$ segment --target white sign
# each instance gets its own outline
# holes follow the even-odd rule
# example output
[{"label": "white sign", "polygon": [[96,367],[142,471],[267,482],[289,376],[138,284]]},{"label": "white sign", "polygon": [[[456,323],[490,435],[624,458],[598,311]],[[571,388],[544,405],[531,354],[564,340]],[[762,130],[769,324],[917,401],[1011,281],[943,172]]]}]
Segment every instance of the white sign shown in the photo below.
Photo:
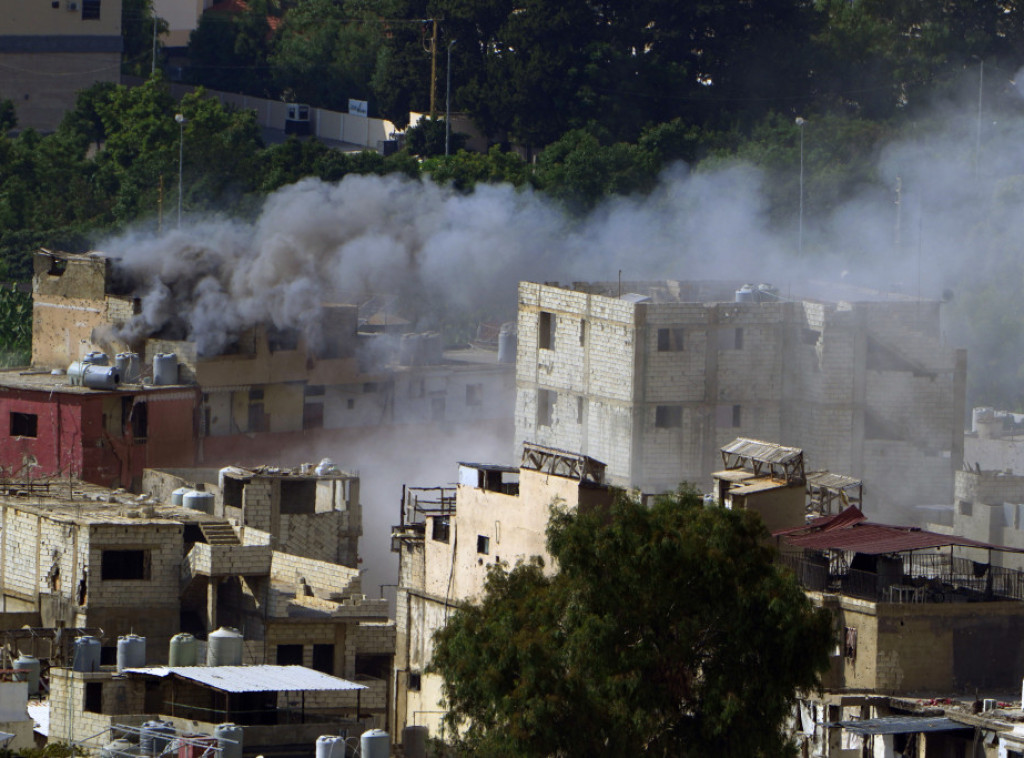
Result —
[{"label": "white sign", "polygon": [[348,111],[350,115],[355,115],[364,117],[368,117],[368,101],[349,99],[348,104]]}]

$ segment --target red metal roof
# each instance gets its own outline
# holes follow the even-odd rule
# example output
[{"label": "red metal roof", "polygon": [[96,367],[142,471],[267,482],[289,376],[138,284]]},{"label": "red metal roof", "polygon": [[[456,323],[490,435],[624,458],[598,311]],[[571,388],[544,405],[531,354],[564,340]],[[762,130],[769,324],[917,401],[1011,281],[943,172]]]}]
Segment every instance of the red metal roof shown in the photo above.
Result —
[{"label": "red metal roof", "polygon": [[878,555],[953,546],[998,550],[1006,552],[1024,553],[1024,550],[991,544],[953,535],[942,534],[907,526],[892,526],[867,522],[862,512],[853,505],[838,514],[818,519],[804,527],[777,531],[773,534],[788,545],[815,550],[840,550],[873,555]]}]

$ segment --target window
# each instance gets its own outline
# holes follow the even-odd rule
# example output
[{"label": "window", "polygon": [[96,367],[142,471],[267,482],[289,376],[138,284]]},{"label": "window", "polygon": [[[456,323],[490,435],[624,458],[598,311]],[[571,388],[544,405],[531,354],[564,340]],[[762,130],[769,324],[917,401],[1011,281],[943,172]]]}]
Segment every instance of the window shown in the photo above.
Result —
[{"label": "window", "polygon": [[432,526],[431,536],[434,541],[446,543],[450,542],[450,524],[449,517],[436,516],[432,518]]},{"label": "window", "polygon": [[541,349],[555,349],[555,332],[556,320],[553,313],[541,311],[539,318],[539,331],[538,335],[539,345]]},{"label": "window", "polygon": [[270,352],[289,351],[293,351],[298,349],[299,339],[299,334],[297,330],[293,329],[280,329],[272,327],[267,329],[268,348]]},{"label": "window", "polygon": [[350,397],[347,401],[346,405],[347,409],[351,410],[354,409],[355,403],[354,399]]},{"label": "window", "polygon": [[656,407],[655,420],[655,428],[678,428],[682,426],[682,406],[660,405]]},{"label": "window", "polygon": [[734,334],[734,349],[739,350],[743,348],[744,331],[743,328],[736,328]]},{"label": "window", "polygon": [[732,328],[724,327],[717,330],[717,343],[719,351],[735,350],[739,350],[743,348],[744,336],[742,327]]},{"label": "window", "polygon": [[256,401],[260,402],[264,400],[264,390],[261,388],[251,388],[249,391],[249,398],[250,402]]},{"label": "window", "polygon": [[684,347],[684,328],[659,328],[657,334],[657,351],[664,352],[683,351]]},{"label": "window", "polygon": [[137,441],[143,441],[147,438],[148,416],[148,407],[146,402],[136,402],[135,398],[131,396],[122,397],[122,417],[125,427],[131,429],[132,437]]},{"label": "window", "polygon": [[802,331],[802,342],[806,345],[816,345],[821,335],[821,332],[808,328],[804,328]]},{"label": "window", "polygon": [[546,390],[542,389],[538,391],[537,416],[537,426],[552,426],[553,411],[557,398],[557,393],[551,390]]},{"label": "window", "polygon": [[82,0],[82,7],[81,16],[82,20],[100,20],[100,12],[101,0]]},{"label": "window", "polygon": [[585,318],[580,320],[579,335],[579,344],[581,347],[585,346],[586,334],[586,322]]},{"label": "window", "polygon": [[310,403],[306,402],[303,407],[303,429],[306,430],[323,428],[324,422],[324,403]]},{"label": "window", "polygon": [[280,514],[315,514],[316,490],[316,479],[297,479],[295,480],[282,480],[280,488]]},{"label": "window", "polygon": [[87,712],[98,713],[102,713],[102,682],[86,682],[84,694],[84,710]]},{"label": "window", "polygon": [[466,387],[466,406],[478,406],[482,405],[483,383],[478,383],[476,384],[468,384]]},{"label": "window", "polygon": [[241,508],[243,503],[243,493],[245,485],[244,481],[229,476],[225,476],[223,490],[223,502],[225,506]]},{"label": "window", "polygon": [[38,416],[33,414],[10,412],[10,436],[28,437],[33,438],[37,437],[38,421]]},{"label": "window", "polygon": [[964,500],[960,500],[958,503],[959,512],[961,516],[971,517],[973,514],[973,502]]},{"label": "window", "polygon": [[728,405],[725,404],[716,406],[716,417],[715,421],[718,428],[733,428],[741,426],[742,418],[742,409],[740,405]]},{"label": "window", "polygon": [[484,535],[478,535],[477,542],[477,554],[489,555],[490,541],[489,537]]},{"label": "window", "polygon": [[408,690],[413,691],[420,691],[421,687],[421,672],[408,672]]},{"label": "window", "polygon": [[387,654],[361,654],[357,653],[355,656],[355,676],[365,676],[380,679],[388,679],[390,674],[391,662],[391,655]]},{"label": "window", "polygon": [[148,550],[103,550],[101,561],[101,580],[149,580],[149,561]]},{"label": "window", "polygon": [[276,665],[303,665],[303,644],[280,644],[276,646]]},{"label": "window", "polygon": [[312,655],[312,669],[328,674],[333,675],[334,671],[334,644],[314,644]]},{"label": "window", "polygon": [[324,385],[310,385],[308,384],[304,386],[304,397],[320,397],[325,395],[325,389]]}]

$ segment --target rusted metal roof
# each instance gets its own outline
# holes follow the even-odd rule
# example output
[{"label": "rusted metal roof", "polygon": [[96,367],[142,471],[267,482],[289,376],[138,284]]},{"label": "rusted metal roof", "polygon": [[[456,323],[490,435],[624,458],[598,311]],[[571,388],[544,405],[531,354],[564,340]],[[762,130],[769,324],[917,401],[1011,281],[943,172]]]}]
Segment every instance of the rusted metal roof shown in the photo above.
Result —
[{"label": "rusted metal roof", "polygon": [[723,454],[735,455],[767,463],[786,464],[797,460],[802,457],[803,451],[799,448],[791,447],[745,438],[737,438],[721,449]]},{"label": "rusted metal roof", "polygon": [[1024,550],[991,544],[953,535],[940,534],[915,527],[886,525],[870,523],[858,508],[851,506],[835,516],[822,517],[803,527],[778,531],[773,534],[788,545],[813,550],[839,550],[872,555],[880,555],[953,546],[1004,551],[1024,554]]}]

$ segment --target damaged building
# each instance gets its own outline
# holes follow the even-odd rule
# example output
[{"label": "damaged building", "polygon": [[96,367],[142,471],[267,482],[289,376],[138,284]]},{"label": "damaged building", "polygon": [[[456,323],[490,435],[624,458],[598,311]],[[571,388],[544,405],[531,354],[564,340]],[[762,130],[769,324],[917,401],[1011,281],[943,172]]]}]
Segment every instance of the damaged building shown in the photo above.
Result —
[{"label": "damaged building", "polygon": [[[575,510],[608,507],[614,494],[604,482],[604,464],[588,457],[534,444],[524,444],[519,467],[460,462],[456,487],[405,488],[400,521],[392,530],[392,549],[399,554],[399,580],[396,605],[395,707],[392,733],[411,726],[428,727],[431,736],[442,736],[441,676],[425,672],[432,656],[432,633],[444,625],[447,613],[459,603],[480,597],[488,569],[499,562],[512,565],[531,556],[546,556],[546,530],[553,501]],[[548,558],[547,570],[554,570]]]},{"label": "damaged building", "polygon": [[966,352],[947,347],[940,331],[940,302],[842,287],[810,284],[791,296],[764,285],[756,288],[731,282],[666,281],[560,285],[522,282],[519,289],[516,438],[583,452],[607,462],[610,482],[651,491],[674,489],[681,481],[705,482],[715,467],[719,449],[737,436],[771,440],[815,451],[815,465],[869,481],[891,506],[950,501],[954,474],[962,462]]},{"label": "damaged building", "polygon": [[[301,330],[260,323],[241,329],[215,351],[203,351],[186,323],[174,320],[155,333],[144,329],[142,285],[133,281],[116,260],[100,253],[72,254],[40,250],[34,261],[32,370],[42,374],[62,370],[94,353],[135,355],[140,381],[148,386],[166,381],[198,391],[197,407],[189,415],[195,445],[174,460],[150,456],[149,467],[278,460],[282,450],[312,450],[324,445],[344,445],[354,430],[363,434],[396,426],[450,430],[462,428],[510,434],[514,389],[514,350],[468,348],[446,350],[438,333],[410,333],[411,324],[401,323],[401,333],[377,330],[361,318],[357,304],[320,303],[315,340]],[[50,476],[60,469],[44,467],[37,473]],[[13,374],[0,374],[1,387]],[[89,480],[111,485],[110,478]],[[60,385],[60,380],[51,379],[48,386]],[[181,460],[191,450],[192,460]]]}]

